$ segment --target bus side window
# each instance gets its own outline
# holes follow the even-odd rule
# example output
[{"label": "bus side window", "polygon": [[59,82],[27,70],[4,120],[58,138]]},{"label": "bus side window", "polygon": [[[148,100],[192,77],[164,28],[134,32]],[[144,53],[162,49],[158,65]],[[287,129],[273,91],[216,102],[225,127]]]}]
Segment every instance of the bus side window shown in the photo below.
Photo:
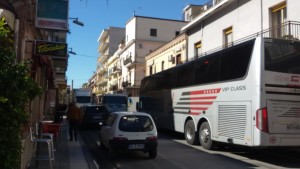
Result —
[{"label": "bus side window", "polygon": [[253,43],[247,43],[249,44],[244,44],[244,46],[230,48],[222,53],[220,71],[220,81],[229,80],[231,80],[244,77],[248,69],[252,52],[253,47]]},{"label": "bus side window", "polygon": [[177,82],[177,87],[181,87],[185,86],[194,85],[194,79],[195,75],[194,77],[195,62],[194,62],[190,64],[191,65],[187,67],[183,67],[178,71]]},{"label": "bus side window", "polygon": [[219,72],[220,54],[221,53],[218,53],[211,56],[209,58],[203,57],[205,58],[201,58],[196,62],[195,75],[195,84],[211,83],[214,82],[218,81]]}]

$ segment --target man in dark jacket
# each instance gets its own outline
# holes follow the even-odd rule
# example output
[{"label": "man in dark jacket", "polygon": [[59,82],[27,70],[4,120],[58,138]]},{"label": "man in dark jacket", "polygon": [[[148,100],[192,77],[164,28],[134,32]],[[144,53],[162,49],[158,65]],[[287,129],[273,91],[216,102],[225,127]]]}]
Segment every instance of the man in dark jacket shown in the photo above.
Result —
[{"label": "man in dark jacket", "polygon": [[79,109],[73,101],[72,103],[70,103],[67,113],[67,119],[69,122],[69,131],[70,141],[74,140],[73,139],[73,135],[75,139],[75,141],[77,141],[78,129],[79,125],[81,121],[82,115],[80,108]]}]

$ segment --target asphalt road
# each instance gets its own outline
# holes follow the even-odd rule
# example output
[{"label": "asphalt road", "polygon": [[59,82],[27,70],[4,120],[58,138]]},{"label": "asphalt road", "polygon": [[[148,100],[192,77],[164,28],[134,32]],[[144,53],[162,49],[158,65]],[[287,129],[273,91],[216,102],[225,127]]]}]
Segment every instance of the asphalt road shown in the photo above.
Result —
[{"label": "asphalt road", "polygon": [[108,158],[108,153],[104,150],[100,149],[98,139],[98,131],[96,130],[87,129],[79,131],[83,142],[81,142],[85,155],[91,169],[97,168],[104,169],[169,169],[210,169],[208,168],[225,169],[258,168],[300,168],[300,150],[291,149],[293,150],[285,149],[276,150],[262,149],[258,150],[242,147],[225,147],[212,151],[205,150],[200,146],[191,146],[186,143],[182,134],[164,131],[159,133],[158,148],[158,154],[156,159],[149,159],[148,154],[143,152],[121,153],[116,154],[113,158]]}]

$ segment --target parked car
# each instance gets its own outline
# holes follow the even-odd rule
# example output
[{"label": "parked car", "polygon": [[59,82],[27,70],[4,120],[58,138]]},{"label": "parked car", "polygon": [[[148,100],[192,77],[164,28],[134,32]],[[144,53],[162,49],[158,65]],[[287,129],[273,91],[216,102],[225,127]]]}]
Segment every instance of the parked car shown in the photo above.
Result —
[{"label": "parked car", "polygon": [[157,131],[156,126],[151,116],[151,115],[145,113],[139,112],[112,112],[109,116],[105,124],[104,123],[100,123],[102,126],[100,130],[100,146],[107,148],[110,155],[117,151],[141,151],[146,153],[148,152],[150,158],[155,158],[157,154],[157,148],[158,144],[157,139]]},{"label": "parked car", "polygon": [[97,127],[95,126],[99,127],[99,123],[101,122],[105,122],[108,116],[109,112],[105,106],[99,105],[94,105],[90,106],[86,106],[83,108],[82,109],[83,115],[81,124],[81,128],[82,127],[92,126]]}]

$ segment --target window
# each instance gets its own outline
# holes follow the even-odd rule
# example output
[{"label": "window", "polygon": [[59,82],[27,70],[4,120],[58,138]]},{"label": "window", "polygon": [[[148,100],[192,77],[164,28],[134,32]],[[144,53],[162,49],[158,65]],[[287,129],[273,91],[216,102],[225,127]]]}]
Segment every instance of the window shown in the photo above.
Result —
[{"label": "window", "polygon": [[164,69],[164,61],[162,61],[161,66],[161,71],[165,70]]},{"label": "window", "polygon": [[219,51],[218,53],[211,55],[208,57],[202,57],[196,61],[195,65],[195,84],[211,83],[214,82],[218,81],[219,70],[220,60],[221,53]]},{"label": "window", "polygon": [[188,65],[190,66],[185,66],[178,70],[177,77],[177,87],[182,87],[192,85],[194,84],[194,80],[195,76],[194,77],[195,72],[194,70],[195,66],[195,62],[193,62]]},{"label": "window", "polygon": [[150,36],[155,36],[156,38],[157,34],[157,29],[155,29],[151,28],[150,31]]},{"label": "window", "polygon": [[285,22],[286,22],[287,18],[286,6],[286,2],[280,4],[275,6],[276,7],[271,8],[271,13],[272,11],[271,17],[272,27],[279,26],[279,27],[275,28],[272,33],[273,37],[277,38],[278,37],[282,37],[284,35],[288,34],[286,29],[283,26],[283,29],[280,25]]},{"label": "window", "polygon": [[250,61],[252,53],[253,46],[254,44],[254,40],[251,41],[245,44],[236,46],[223,51],[222,54],[220,68],[220,81],[229,80],[245,77]]},{"label": "window", "polygon": [[232,27],[230,27],[228,28],[223,31],[224,33],[224,47],[227,48],[233,45],[233,32]]},{"label": "window", "polygon": [[197,58],[202,52],[202,45],[201,41],[194,44],[196,45],[194,45],[195,51],[195,58]]},{"label": "window", "polygon": [[109,115],[109,116],[106,122],[106,125],[111,126],[112,126],[117,116],[116,114],[113,114]]},{"label": "window", "polygon": [[149,66],[149,75],[152,75],[153,73],[153,67],[151,66]]},{"label": "window", "polygon": [[178,65],[182,64],[181,58],[181,54],[178,54],[176,57],[176,65]]},{"label": "window", "polygon": [[265,70],[277,72],[287,73],[300,74],[300,69],[298,65],[299,65],[300,61],[300,43],[298,42],[290,43],[289,41],[279,40],[275,40],[268,42],[267,40],[265,43]]},{"label": "window", "polygon": [[149,117],[145,116],[139,116],[135,115],[137,116],[123,116],[120,120],[119,124],[119,128],[121,131],[130,132],[139,132],[152,131],[154,128],[152,121]]},{"label": "window", "polygon": [[128,82],[131,83],[131,72],[130,70],[129,74],[128,78],[129,76]]}]

